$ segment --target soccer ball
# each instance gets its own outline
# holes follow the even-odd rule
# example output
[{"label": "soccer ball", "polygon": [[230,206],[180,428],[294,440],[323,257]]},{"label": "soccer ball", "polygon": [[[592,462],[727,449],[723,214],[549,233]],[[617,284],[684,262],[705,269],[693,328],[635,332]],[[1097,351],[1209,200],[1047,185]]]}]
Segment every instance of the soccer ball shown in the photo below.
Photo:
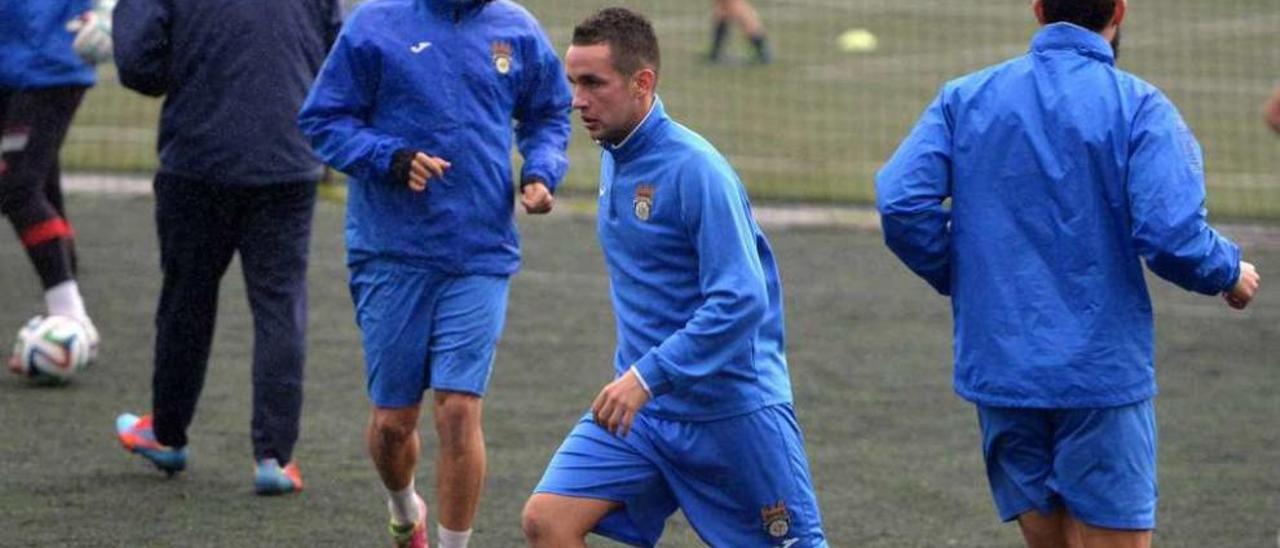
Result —
[{"label": "soccer ball", "polygon": [[87,62],[92,65],[111,61],[113,56],[112,23],[112,14],[117,0],[98,0],[92,9],[67,22],[66,30],[74,35],[72,47],[74,52]]},{"label": "soccer ball", "polygon": [[96,344],[90,327],[70,316],[35,316],[18,332],[10,365],[15,372],[37,382],[55,384],[65,383],[92,361]]}]

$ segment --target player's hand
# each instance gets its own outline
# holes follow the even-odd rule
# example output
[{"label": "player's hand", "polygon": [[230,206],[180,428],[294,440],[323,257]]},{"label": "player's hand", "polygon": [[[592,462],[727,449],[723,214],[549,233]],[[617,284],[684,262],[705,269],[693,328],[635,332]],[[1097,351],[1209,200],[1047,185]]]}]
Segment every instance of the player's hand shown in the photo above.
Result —
[{"label": "player's hand", "polygon": [[1231,290],[1223,294],[1225,301],[1233,308],[1239,310],[1246,308],[1258,291],[1260,284],[1260,276],[1257,272],[1255,266],[1248,262],[1240,261],[1240,275],[1238,280]]},{"label": "player's hand", "polygon": [[73,51],[87,63],[93,65],[112,60],[113,47],[112,32],[111,12],[109,8],[105,12],[94,10],[87,11],[66,23],[66,31],[75,34],[72,45]]},{"label": "player's hand", "polygon": [[1280,133],[1280,84],[1276,88],[1264,105],[1264,119],[1274,132]]},{"label": "player's hand", "polygon": [[450,163],[443,159],[419,152],[414,155],[410,168],[408,186],[413,190],[418,192],[425,191],[429,179],[442,177],[445,171],[451,167]]},{"label": "player's hand", "polygon": [[544,214],[548,213],[552,210],[554,203],[554,198],[546,184],[540,181],[535,181],[523,185],[522,190],[521,203],[528,214]]},{"label": "player's hand", "polygon": [[636,414],[650,398],[648,393],[641,384],[634,371],[630,371],[604,387],[594,401],[592,407],[593,418],[596,423],[612,433],[621,437],[626,436],[630,429]]}]

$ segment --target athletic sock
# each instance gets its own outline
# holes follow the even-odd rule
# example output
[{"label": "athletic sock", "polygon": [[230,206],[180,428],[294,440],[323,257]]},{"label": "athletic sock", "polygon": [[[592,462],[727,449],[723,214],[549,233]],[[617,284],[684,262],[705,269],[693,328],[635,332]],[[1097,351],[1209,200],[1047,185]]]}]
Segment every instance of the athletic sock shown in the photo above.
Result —
[{"label": "athletic sock", "polygon": [[438,524],[437,532],[438,534],[438,541],[439,548],[466,548],[472,533],[471,529],[459,532],[447,529],[442,525]]},{"label": "athletic sock", "polygon": [[724,45],[728,36],[729,28],[729,22],[724,19],[716,21],[713,31],[713,36],[711,48],[709,55],[710,59],[717,60],[722,57]]},{"label": "athletic sock", "polygon": [[751,37],[751,42],[756,52],[757,60],[763,63],[769,63],[772,59],[772,53],[770,50],[767,37],[763,32],[759,34]]},{"label": "athletic sock", "polygon": [[399,491],[392,491],[388,490],[388,506],[391,516],[392,521],[399,525],[407,525],[415,523],[418,520],[419,512],[417,507],[415,485],[412,479],[410,483],[406,488]]},{"label": "athletic sock", "polygon": [[50,218],[50,206],[35,204],[26,208],[6,213],[17,232],[24,248],[34,267],[43,287],[51,288],[61,283],[74,278],[73,253],[73,239],[74,233],[69,223],[55,214]]},{"label": "athletic sock", "polygon": [[89,320],[76,280],[67,280],[48,289],[45,293],[46,306],[50,315],[59,315],[72,317],[88,324]]}]

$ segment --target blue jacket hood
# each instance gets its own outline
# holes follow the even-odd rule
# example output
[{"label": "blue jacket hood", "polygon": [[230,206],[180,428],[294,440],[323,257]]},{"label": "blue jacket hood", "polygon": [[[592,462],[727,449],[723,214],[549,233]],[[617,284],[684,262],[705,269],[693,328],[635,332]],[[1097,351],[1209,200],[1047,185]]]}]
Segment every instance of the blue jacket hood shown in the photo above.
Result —
[{"label": "blue jacket hood", "polygon": [[439,14],[452,17],[457,17],[463,15],[469,15],[480,8],[484,5],[489,3],[494,0],[420,0],[430,9]]},{"label": "blue jacket hood", "polygon": [[1030,48],[1032,52],[1042,52],[1050,50],[1074,50],[1085,56],[1113,66],[1115,65],[1115,56],[1111,45],[1098,33],[1070,23],[1054,23],[1045,26],[1033,37]]}]

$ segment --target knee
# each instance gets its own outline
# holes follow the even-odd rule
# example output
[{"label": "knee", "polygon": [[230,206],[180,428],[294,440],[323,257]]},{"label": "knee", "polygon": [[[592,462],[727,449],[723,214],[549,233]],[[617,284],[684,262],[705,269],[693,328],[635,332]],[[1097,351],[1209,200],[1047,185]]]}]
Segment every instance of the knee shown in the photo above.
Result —
[{"label": "knee", "polygon": [[51,216],[57,216],[51,205],[40,203],[46,200],[43,195],[25,185],[13,184],[0,184],[0,215],[11,218],[29,221],[36,218],[47,218]]},{"label": "knee", "polygon": [[533,495],[526,504],[522,513],[522,529],[529,546],[550,546],[554,545],[551,541],[559,537],[555,528],[557,522],[550,514],[546,505],[542,504],[538,495]]},{"label": "knee", "polygon": [[404,413],[383,413],[375,412],[370,424],[371,433],[384,445],[399,445],[405,443],[415,435],[417,427],[416,418],[410,418]]},{"label": "knee", "polygon": [[438,398],[435,408],[434,420],[437,433],[441,440],[442,444],[459,443],[469,439],[480,429],[481,415],[481,399],[475,396],[464,394],[448,394]]}]

